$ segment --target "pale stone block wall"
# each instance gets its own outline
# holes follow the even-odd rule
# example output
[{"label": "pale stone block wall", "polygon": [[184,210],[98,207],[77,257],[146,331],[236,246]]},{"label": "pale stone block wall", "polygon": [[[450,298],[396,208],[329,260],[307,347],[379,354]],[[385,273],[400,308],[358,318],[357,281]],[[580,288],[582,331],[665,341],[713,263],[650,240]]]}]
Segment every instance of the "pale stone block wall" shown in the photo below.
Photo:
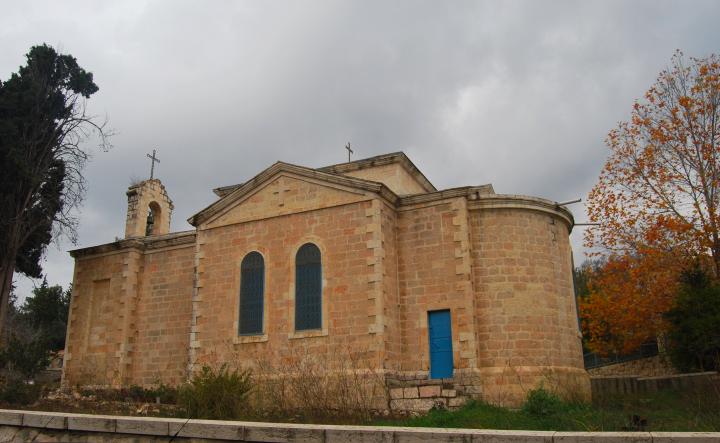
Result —
[{"label": "pale stone block wall", "polygon": [[398,163],[376,166],[369,168],[345,172],[342,174],[349,176],[383,183],[391,190],[399,195],[404,195],[422,193],[427,192],[409,172]]},{"label": "pale stone block wall", "polygon": [[84,384],[97,384],[106,385],[120,383],[119,361],[122,354],[124,339],[122,331],[126,313],[123,308],[131,275],[136,269],[136,258],[131,251],[90,258],[76,261],[64,364],[64,381],[67,385]]},{"label": "pale stone block wall", "polygon": [[80,258],[76,260],[63,375],[64,386],[85,385],[119,386],[132,384],[151,385],[159,382],[173,384],[184,381],[188,359],[189,325],[193,276],[193,259],[194,249],[191,245],[150,251],[146,253],[132,247],[115,252]]},{"label": "pale stone block wall", "polygon": [[572,283],[571,256],[567,225],[560,218],[547,213],[524,208],[502,209],[482,208],[471,212],[473,274],[476,294],[478,366],[484,397],[491,401],[508,404],[519,404],[524,398],[527,391],[541,384],[560,393],[588,399],[590,394],[588,376],[584,368]]},{"label": "pale stone block wall", "polygon": [[[194,303],[194,327],[191,345],[193,364],[227,362],[248,365],[259,359],[278,365],[298,354],[326,356],[339,350],[362,352],[367,367],[380,367],[382,352],[382,328],[378,329],[378,319],[382,319],[382,272],[376,272],[376,251],[382,247],[374,233],[379,232],[376,203],[367,201],[198,231],[197,293]],[[322,252],[323,295],[322,330],[295,333],[294,329],[295,255],[299,247],[308,242],[316,244]],[[238,336],[240,264],[244,256],[251,251],[258,251],[263,255],[265,263],[265,281],[264,302],[265,316],[264,333],[256,336]]]},{"label": "pale stone block wall", "polygon": [[450,309],[454,363],[456,370],[476,367],[476,359],[474,298],[471,285],[466,201],[463,197],[400,210],[398,218],[398,248],[399,260],[398,275],[400,284],[402,333],[403,344],[400,371],[429,371],[428,311]]},{"label": "pale stone block wall", "polygon": [[144,264],[133,330],[130,340],[133,348],[131,373],[129,381],[134,384],[151,385],[160,382],[173,385],[185,381],[187,373],[193,281],[194,244],[173,249],[158,251],[148,251],[144,256]]},{"label": "pale stone block wall", "polygon": [[398,273],[398,264],[399,260],[397,244],[398,240],[397,229],[398,217],[395,209],[383,203],[381,207],[381,224],[383,268],[383,283],[384,305],[383,315],[384,327],[383,336],[384,342],[384,361],[383,368],[393,370],[399,370],[402,356],[402,312]]}]

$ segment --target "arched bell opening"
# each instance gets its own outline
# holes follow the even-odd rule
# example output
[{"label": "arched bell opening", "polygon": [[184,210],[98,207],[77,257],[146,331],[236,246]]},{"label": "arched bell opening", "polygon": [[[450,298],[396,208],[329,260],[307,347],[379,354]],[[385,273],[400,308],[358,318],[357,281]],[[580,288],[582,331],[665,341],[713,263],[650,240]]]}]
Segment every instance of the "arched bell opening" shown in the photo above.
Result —
[{"label": "arched bell opening", "polygon": [[146,226],[145,235],[148,236],[153,235],[157,235],[159,227],[161,226],[161,208],[157,202],[153,201],[148,206],[148,212],[146,222]]}]

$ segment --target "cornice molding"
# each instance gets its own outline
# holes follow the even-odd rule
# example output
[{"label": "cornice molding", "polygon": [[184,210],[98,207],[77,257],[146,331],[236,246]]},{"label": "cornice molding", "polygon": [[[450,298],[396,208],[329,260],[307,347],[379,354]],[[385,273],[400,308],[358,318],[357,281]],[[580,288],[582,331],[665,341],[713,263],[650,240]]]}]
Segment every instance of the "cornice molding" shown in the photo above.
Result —
[{"label": "cornice molding", "polygon": [[494,209],[522,209],[543,212],[554,216],[566,223],[569,231],[572,231],[574,224],[574,218],[570,210],[563,206],[558,205],[556,202],[541,198],[521,195],[505,194],[495,194],[491,195],[478,195],[477,198],[468,202],[468,208],[471,210]]},{"label": "cornice molding", "polygon": [[77,259],[118,252],[127,252],[133,250],[143,253],[150,250],[154,251],[162,248],[193,244],[195,243],[196,231],[192,230],[168,234],[160,236],[138,237],[120,240],[115,242],[83,248],[73,250],[69,251],[71,257]]},{"label": "cornice molding", "polygon": [[399,199],[399,207],[428,203],[450,198],[464,197],[470,200],[477,197],[477,195],[491,194],[494,193],[492,185],[488,184],[487,185],[452,188],[434,192],[421,194],[416,194],[408,196],[404,196]]}]

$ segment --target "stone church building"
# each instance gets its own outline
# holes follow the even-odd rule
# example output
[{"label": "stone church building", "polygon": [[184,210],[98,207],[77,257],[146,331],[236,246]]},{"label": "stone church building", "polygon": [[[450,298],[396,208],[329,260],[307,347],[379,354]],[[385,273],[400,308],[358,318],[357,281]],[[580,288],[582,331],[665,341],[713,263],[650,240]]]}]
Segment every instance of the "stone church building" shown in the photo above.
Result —
[{"label": "stone church building", "polygon": [[169,233],[173,203],[159,179],[146,180],[129,188],[125,239],[72,251],[75,267],[63,376],[65,386],[86,385],[177,384],[187,380],[192,371],[205,363],[228,363],[251,366],[259,357],[281,366],[296,350],[319,359],[355,352],[364,367],[381,372],[392,386],[462,382],[465,393],[501,404],[516,404],[537,384],[589,397],[589,379],[584,369],[572,278],[572,256],[569,239],[574,217],[564,206],[536,197],[496,194],[490,184],[438,190],[402,152],[315,169],[278,162],[243,183],[213,190],[219,199],[188,219],[193,230]]}]

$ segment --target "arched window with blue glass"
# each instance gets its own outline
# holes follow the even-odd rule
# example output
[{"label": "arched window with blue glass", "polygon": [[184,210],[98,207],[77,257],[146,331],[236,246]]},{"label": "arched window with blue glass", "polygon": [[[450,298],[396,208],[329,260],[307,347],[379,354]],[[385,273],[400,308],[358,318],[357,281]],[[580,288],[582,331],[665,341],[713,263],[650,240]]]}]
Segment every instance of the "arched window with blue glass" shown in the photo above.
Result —
[{"label": "arched window with blue glass", "polygon": [[311,243],[306,243],[299,248],[296,255],[295,292],[295,327],[296,331],[318,329],[322,329],[322,276],[321,253],[318,247]]},{"label": "arched window with blue glass", "polygon": [[262,256],[259,252],[254,251],[247,254],[243,259],[241,265],[240,306],[238,331],[239,335],[251,335],[262,334],[263,328],[264,288],[264,260]]}]

